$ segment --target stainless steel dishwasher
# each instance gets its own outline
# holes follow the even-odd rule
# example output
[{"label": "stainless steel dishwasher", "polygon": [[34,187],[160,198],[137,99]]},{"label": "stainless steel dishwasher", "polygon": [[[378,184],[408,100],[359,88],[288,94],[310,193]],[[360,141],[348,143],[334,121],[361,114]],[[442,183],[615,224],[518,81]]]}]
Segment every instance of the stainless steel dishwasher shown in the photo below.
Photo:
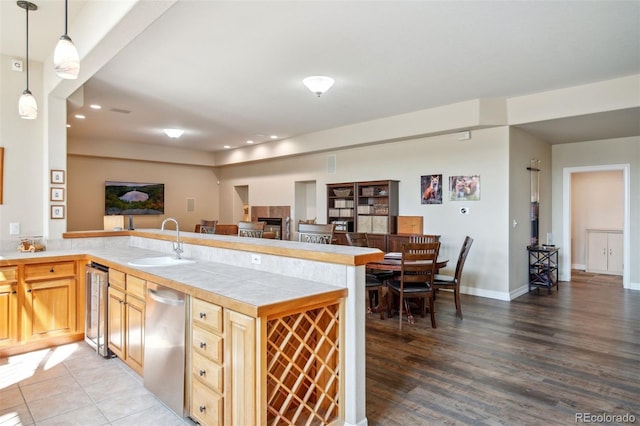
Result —
[{"label": "stainless steel dishwasher", "polygon": [[146,299],[144,363],[143,374],[144,386],[162,400],[166,405],[180,416],[184,416],[185,351],[185,332],[187,296],[183,293],[148,281]]}]

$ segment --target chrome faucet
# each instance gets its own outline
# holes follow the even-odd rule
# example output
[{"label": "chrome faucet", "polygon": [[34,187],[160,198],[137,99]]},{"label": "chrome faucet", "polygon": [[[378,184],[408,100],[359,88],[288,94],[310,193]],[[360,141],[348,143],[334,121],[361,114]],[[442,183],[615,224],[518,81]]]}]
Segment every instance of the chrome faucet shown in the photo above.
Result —
[{"label": "chrome faucet", "polygon": [[174,251],[176,255],[176,259],[180,259],[183,252],[183,246],[181,241],[180,243],[179,234],[179,225],[177,220],[171,217],[164,219],[161,226],[161,230],[164,231],[166,222],[173,222],[175,223],[176,231],[176,242],[173,243],[173,251]]}]

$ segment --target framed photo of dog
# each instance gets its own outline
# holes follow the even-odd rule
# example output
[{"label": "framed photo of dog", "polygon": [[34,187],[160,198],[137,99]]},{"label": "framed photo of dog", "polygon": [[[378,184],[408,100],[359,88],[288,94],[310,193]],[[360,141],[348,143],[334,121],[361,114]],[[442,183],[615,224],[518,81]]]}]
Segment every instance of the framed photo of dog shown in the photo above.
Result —
[{"label": "framed photo of dog", "polygon": [[442,193],[442,174],[433,174],[421,176],[421,204],[442,204],[443,200]]}]

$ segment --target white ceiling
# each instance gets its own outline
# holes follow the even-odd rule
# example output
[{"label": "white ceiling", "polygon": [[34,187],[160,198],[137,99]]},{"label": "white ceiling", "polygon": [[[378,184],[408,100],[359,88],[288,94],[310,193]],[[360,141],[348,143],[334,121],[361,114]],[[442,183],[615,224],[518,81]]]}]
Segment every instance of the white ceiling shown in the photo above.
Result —
[{"label": "white ceiling", "polygon": [[[626,76],[640,73],[640,1],[205,1],[183,0],[177,2],[84,85],[85,106],[68,105],[70,115],[81,109],[88,117],[83,123],[71,118],[70,138],[123,140],[142,143],[176,145],[209,151],[246,146],[246,140],[267,141],[272,133],[282,138],[477,98],[512,97]],[[605,114],[527,124],[521,127],[554,143],[640,135],[640,108]],[[40,9],[30,14],[30,57],[41,61],[49,55],[63,29],[63,0],[36,1]],[[14,1],[0,0],[2,54],[24,56],[24,12]],[[335,78],[335,87],[318,99],[301,82],[304,77],[319,74]],[[159,132],[163,127],[180,127],[186,130],[180,141],[170,140]],[[87,1],[70,1],[70,22]],[[102,104],[102,111],[88,110],[89,103]]]}]

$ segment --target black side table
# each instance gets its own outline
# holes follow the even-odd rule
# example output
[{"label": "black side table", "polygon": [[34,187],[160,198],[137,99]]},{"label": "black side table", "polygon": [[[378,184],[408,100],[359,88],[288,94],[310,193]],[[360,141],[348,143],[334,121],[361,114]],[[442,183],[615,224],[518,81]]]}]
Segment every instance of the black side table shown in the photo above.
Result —
[{"label": "black side table", "polygon": [[558,256],[559,248],[552,246],[528,246],[527,248],[529,255],[529,293],[534,289],[546,288],[550,295],[551,289],[554,285],[558,290]]}]

